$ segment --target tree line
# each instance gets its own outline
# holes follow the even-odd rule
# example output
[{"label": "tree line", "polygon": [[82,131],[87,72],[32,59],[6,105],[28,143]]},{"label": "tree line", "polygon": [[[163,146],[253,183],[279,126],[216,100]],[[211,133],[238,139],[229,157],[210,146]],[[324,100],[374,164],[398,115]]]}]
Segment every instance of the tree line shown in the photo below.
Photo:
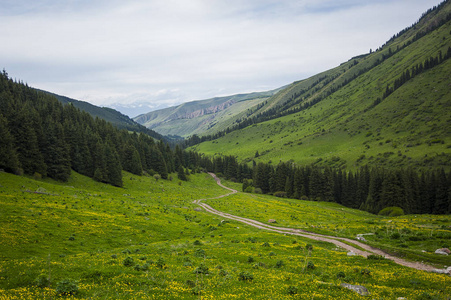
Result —
[{"label": "tree line", "polygon": [[276,196],[319,201],[329,201],[375,213],[386,207],[397,206],[403,208],[406,213],[427,213],[442,214],[451,213],[451,174],[441,170],[416,172],[412,168],[393,170],[364,167],[355,172],[314,166],[297,166],[292,163],[281,163],[275,167],[270,164],[261,163],[250,165],[238,162],[235,156],[216,157],[212,158],[196,152],[183,150],[178,144],[174,148],[160,140],[156,140],[146,134],[117,129],[110,123],[98,118],[94,118],[70,104],[64,105],[53,96],[13,81],[4,70],[0,75],[0,168],[8,172],[38,176],[45,176],[66,182],[73,170],[101,182],[122,186],[122,170],[139,175],[146,173],[170,180],[170,173],[177,173],[180,180],[186,180],[189,173],[205,171],[217,173],[221,177],[243,183],[243,189],[272,194]]},{"label": "tree line", "polygon": [[[32,175],[40,177],[48,177],[61,181],[67,181],[72,170],[101,182],[122,186],[122,169],[137,175],[150,174],[158,174],[161,179],[168,179],[169,174],[175,172],[182,174],[192,171],[206,170],[219,172],[242,180],[242,176],[235,172],[231,174],[231,165],[238,166],[236,158],[228,157],[212,159],[191,151],[184,151],[178,145],[174,148],[162,140],[157,140],[142,132],[138,133],[118,128],[100,118],[93,118],[90,114],[75,107],[71,104],[63,104],[51,94],[31,88],[27,85],[9,78],[4,69],[0,76],[0,169],[11,173]],[[252,172],[241,166],[242,171],[249,177]]]},{"label": "tree line", "polygon": [[255,191],[276,196],[307,200],[335,202],[351,208],[361,209],[373,213],[377,213],[384,208],[396,206],[401,208],[407,213],[412,214],[416,213],[427,214],[451,214],[451,172],[446,173],[443,169],[418,172],[411,168],[391,170],[376,167],[372,168],[365,166],[354,172],[340,169],[333,169],[328,167],[322,168],[313,165],[305,166],[297,166],[292,163],[281,163],[276,166],[260,162],[254,167],[252,180],[243,180],[243,191]]}]

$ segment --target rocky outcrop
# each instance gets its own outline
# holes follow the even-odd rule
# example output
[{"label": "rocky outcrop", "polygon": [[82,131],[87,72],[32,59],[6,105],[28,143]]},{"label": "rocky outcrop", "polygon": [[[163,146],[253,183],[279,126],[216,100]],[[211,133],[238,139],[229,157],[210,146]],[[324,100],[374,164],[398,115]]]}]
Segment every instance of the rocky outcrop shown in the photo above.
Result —
[{"label": "rocky outcrop", "polygon": [[360,295],[364,296],[368,296],[369,294],[369,292],[367,288],[363,286],[359,285],[354,285],[346,283],[342,283],[340,286],[344,287],[353,291],[359,294]]}]

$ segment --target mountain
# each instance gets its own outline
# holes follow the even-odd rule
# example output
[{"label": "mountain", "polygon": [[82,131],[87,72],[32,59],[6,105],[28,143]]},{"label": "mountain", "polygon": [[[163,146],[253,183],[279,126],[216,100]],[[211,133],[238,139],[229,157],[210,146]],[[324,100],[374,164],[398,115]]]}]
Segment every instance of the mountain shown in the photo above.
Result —
[{"label": "mountain", "polygon": [[292,83],[265,101],[264,105],[251,107],[248,115],[230,127],[213,135],[204,135],[201,143],[192,148],[208,155],[236,155],[240,161],[268,162],[291,161],[297,163],[352,168],[367,165],[394,167],[414,166],[423,168],[436,167],[450,168],[451,164],[451,56],[451,1],[446,1],[427,12],[414,24],[395,35],[376,51],[353,58],[337,67],[304,80]]},{"label": "mountain", "polygon": [[118,103],[108,104],[108,107],[112,108],[128,116],[132,117],[137,116],[143,114],[143,112],[148,112],[156,110],[160,110],[171,106],[164,103],[156,103],[156,104],[148,102],[142,101],[136,101],[138,102],[128,103]]},{"label": "mountain", "polygon": [[263,92],[258,92],[221,97],[217,97],[209,99],[189,102],[176,106],[154,111],[137,116],[133,120],[163,135],[172,135],[186,137],[196,134],[199,135],[213,133],[231,126],[236,119],[241,117],[250,108],[260,104],[279,91],[279,89]]},{"label": "mountain", "polygon": [[111,108],[105,107],[99,107],[94,105],[87,102],[77,100],[73,99],[46,91],[38,90],[45,93],[46,93],[55,97],[60,102],[64,104],[71,104],[75,107],[90,114],[93,118],[97,117],[111,123],[115,126],[120,129],[126,129],[126,130],[145,133],[152,137],[156,139],[162,139],[163,137],[155,131],[150,130],[134,121],[127,116]]}]

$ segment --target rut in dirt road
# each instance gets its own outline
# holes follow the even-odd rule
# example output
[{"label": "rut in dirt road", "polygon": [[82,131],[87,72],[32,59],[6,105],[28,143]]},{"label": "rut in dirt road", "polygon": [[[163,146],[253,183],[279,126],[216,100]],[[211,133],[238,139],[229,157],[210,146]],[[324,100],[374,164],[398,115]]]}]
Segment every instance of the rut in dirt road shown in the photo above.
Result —
[{"label": "rut in dirt road", "polygon": [[[313,233],[299,229],[279,227],[266,224],[255,220],[237,216],[219,211],[206,204],[201,202],[207,199],[199,199],[199,200],[192,201],[203,208],[208,212],[228,219],[234,220],[258,228],[283,234],[287,234],[299,236],[310,239],[332,243],[339,247],[353,252],[358,255],[366,257],[372,254],[385,256],[384,257],[393,261],[398,264],[419,270],[433,272],[438,270],[432,266],[417,262],[406,261],[406,260],[390,255],[379,249],[370,246],[361,242],[350,239]],[[221,184],[220,179],[213,173],[209,173],[216,181],[218,185],[231,192],[211,199],[216,199],[228,196],[232,194],[238,193],[238,191],[227,187]],[[348,245],[353,244],[354,246]]]}]

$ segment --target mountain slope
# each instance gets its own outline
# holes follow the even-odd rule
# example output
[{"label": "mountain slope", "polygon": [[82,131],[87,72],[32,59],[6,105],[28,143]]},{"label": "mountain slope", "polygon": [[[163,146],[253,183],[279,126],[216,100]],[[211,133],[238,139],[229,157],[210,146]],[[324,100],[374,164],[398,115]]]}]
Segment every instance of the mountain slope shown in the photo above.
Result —
[{"label": "mountain slope", "polygon": [[299,163],[315,163],[352,168],[367,164],[392,166],[449,167],[451,163],[451,97],[450,93],[451,81],[451,23],[450,19],[451,3],[447,1],[437,8],[427,12],[418,23],[400,33],[375,52],[357,57],[333,69],[290,85],[268,100],[267,104],[242,121],[252,125],[237,131],[238,124],[221,138],[197,145],[193,148],[207,154],[237,155],[243,161],[259,160],[267,162],[292,161]]},{"label": "mountain slope", "polygon": [[159,134],[152,130],[150,130],[139,124],[134,121],[127,116],[113,109],[105,107],[99,107],[94,105],[87,102],[77,100],[45,91],[41,91],[56,97],[62,104],[71,104],[75,107],[79,109],[88,113],[95,118],[97,117],[111,123],[120,129],[145,133],[154,138],[159,139],[164,138]]},{"label": "mountain slope", "polygon": [[156,131],[164,135],[174,135],[186,137],[195,134],[210,134],[228,127],[232,125],[233,121],[249,108],[257,105],[264,101],[281,89],[277,89],[272,91],[241,94],[223,97],[216,97],[211,99],[188,102],[180,105],[150,112],[133,118],[136,122]]}]

